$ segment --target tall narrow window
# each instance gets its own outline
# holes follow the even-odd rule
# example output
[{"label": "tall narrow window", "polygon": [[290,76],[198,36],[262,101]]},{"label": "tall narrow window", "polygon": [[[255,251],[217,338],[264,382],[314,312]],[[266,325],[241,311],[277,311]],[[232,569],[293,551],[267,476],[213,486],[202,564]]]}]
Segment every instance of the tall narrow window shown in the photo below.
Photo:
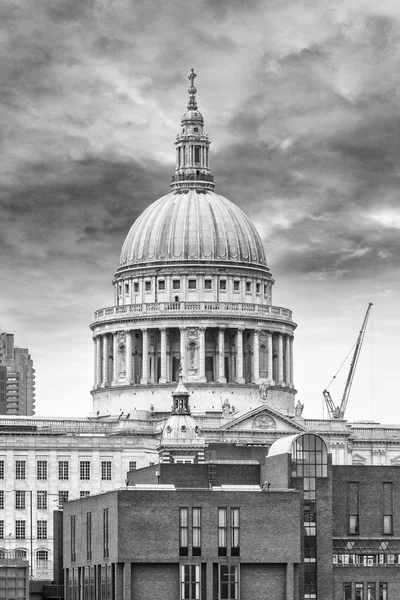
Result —
[{"label": "tall narrow window", "polygon": [[358,482],[349,482],[348,487],[348,530],[349,534],[359,534],[359,486]]},{"label": "tall narrow window", "polygon": [[26,461],[24,460],[16,460],[16,479],[23,480],[25,480],[26,476]]},{"label": "tall narrow window", "polygon": [[192,552],[193,556],[201,556],[201,508],[193,508],[192,521]]},{"label": "tall narrow window", "polygon": [[86,525],[87,533],[87,560],[91,560],[92,558],[92,513],[88,511],[87,516],[87,521]]},{"label": "tall narrow window", "polygon": [[82,460],[84,461],[80,461],[80,480],[90,480],[90,461]]},{"label": "tall narrow window", "polygon": [[227,554],[227,508],[219,508],[218,511],[218,556],[226,556]]},{"label": "tall narrow window", "polygon": [[180,556],[188,556],[188,508],[180,508],[179,511],[179,552]]},{"label": "tall narrow window", "polygon": [[4,460],[0,460],[0,479],[2,479],[3,481],[4,477],[5,469],[4,470],[5,464]]},{"label": "tall narrow window", "polygon": [[0,520],[0,539],[4,539],[4,520]]},{"label": "tall narrow window", "polygon": [[393,491],[391,482],[384,482],[383,485],[383,534],[393,534]]},{"label": "tall narrow window", "polygon": [[4,509],[4,490],[0,490],[0,508],[1,510]]},{"label": "tall narrow window", "polygon": [[71,515],[71,522],[70,520],[71,528],[71,562],[75,562],[76,560],[76,519],[75,515]]},{"label": "tall narrow window", "polygon": [[101,478],[104,482],[104,480],[111,481],[111,461],[102,461],[101,464]]},{"label": "tall narrow window", "polygon": [[180,569],[181,569],[180,579],[181,589],[181,600],[200,600],[200,565],[181,565]]},{"label": "tall narrow window", "polygon": [[360,582],[361,583],[355,583],[355,600],[364,600],[364,584]]},{"label": "tall narrow window", "polygon": [[15,535],[16,539],[25,539],[26,531],[26,524],[25,520],[16,520],[15,523]]},{"label": "tall narrow window", "polygon": [[219,574],[219,596],[220,600],[238,600],[239,596],[239,565],[229,565],[221,564]]},{"label": "tall narrow window", "polygon": [[388,600],[388,583],[382,583],[379,583],[379,600]]},{"label": "tall narrow window", "polygon": [[200,146],[195,146],[195,163],[199,163],[200,161]]},{"label": "tall narrow window", "polygon": [[37,509],[40,510],[47,510],[47,491],[45,490],[40,490],[38,491],[37,492]]},{"label": "tall narrow window", "polygon": [[59,480],[68,480],[69,478],[69,462],[64,460],[60,460],[58,463],[59,473],[59,477],[58,475]]},{"label": "tall narrow window", "polygon": [[344,583],[343,586],[343,600],[352,600],[352,584],[350,583]]},{"label": "tall narrow window", "polygon": [[43,460],[38,460],[37,463],[37,479],[40,480],[47,480],[47,461]]},{"label": "tall narrow window", "polygon": [[68,490],[60,490],[58,493],[58,508],[61,509],[63,508],[65,502],[67,502],[69,498],[69,494]]},{"label": "tall narrow window", "polygon": [[46,540],[47,538],[47,520],[37,520],[37,539],[40,540]]},{"label": "tall narrow window", "polygon": [[15,492],[15,508],[18,510],[25,510],[26,506],[25,497],[25,491],[21,491],[19,490]]},{"label": "tall narrow window", "polygon": [[367,585],[367,600],[377,600],[376,593],[376,583],[374,582],[368,582]]},{"label": "tall narrow window", "polygon": [[240,525],[239,527],[240,512],[239,508],[231,508],[231,556],[240,556]]},{"label": "tall narrow window", "polygon": [[104,509],[103,510],[103,557],[108,559],[109,555],[109,512],[108,508]]}]

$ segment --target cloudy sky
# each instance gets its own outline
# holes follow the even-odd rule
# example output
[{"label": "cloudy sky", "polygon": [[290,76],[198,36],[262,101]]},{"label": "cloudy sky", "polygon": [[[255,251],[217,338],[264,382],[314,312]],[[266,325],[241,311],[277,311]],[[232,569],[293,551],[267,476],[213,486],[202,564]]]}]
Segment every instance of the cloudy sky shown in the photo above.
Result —
[{"label": "cloudy sky", "polygon": [[[295,378],[299,397],[305,404],[305,417],[323,416],[322,392],[354,344],[369,302],[375,303],[347,411],[348,418],[400,423],[400,202],[400,3],[393,0],[231,0],[166,1],[120,0],[3,0],[0,7],[1,46],[0,247],[0,330],[15,332],[17,346],[30,348],[37,372],[37,414],[84,415],[90,411],[93,365],[91,333],[88,327],[95,309],[113,304],[111,280],[117,267],[121,245],[134,219],[153,201],[167,192],[174,165],[174,141],[187,101],[187,76],[193,66],[197,72],[198,101],[212,142],[212,167],[218,192],[241,206],[254,222],[263,238],[271,271],[276,279],[273,304],[291,308],[298,326],[295,349]],[[344,388],[340,377],[330,390],[338,403]]]}]

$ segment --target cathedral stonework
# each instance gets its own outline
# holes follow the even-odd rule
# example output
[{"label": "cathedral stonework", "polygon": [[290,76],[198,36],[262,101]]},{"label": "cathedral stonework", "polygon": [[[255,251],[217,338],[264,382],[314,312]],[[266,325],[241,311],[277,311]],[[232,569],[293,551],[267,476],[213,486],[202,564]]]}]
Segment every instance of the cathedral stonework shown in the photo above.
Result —
[{"label": "cathedral stonework", "polygon": [[204,129],[204,121],[196,101],[195,72],[190,73],[189,102],[176,139],[176,165],[170,192],[149,206],[133,224],[122,247],[120,263],[113,281],[115,293],[113,306],[97,310],[91,327],[94,341],[95,373],[93,391],[93,411],[104,415],[135,410],[168,413],[170,408],[170,395],[178,380],[179,365],[182,365],[183,380],[190,391],[192,408],[196,413],[221,412],[226,396],[238,411],[248,410],[263,402],[286,415],[294,416],[293,334],[296,327],[290,310],[272,305],[272,288],[274,281],[268,268],[262,241],[254,226],[240,208],[214,191],[214,179],[210,171],[209,154],[210,140]]}]

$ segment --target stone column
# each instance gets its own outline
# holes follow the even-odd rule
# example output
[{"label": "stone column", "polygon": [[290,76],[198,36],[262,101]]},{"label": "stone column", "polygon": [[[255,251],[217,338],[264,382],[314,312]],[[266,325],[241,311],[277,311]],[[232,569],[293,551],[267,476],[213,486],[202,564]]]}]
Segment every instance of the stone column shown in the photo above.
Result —
[{"label": "stone column", "polygon": [[237,353],[237,359],[236,380],[237,383],[241,384],[245,383],[243,375],[243,328],[238,328],[237,331],[236,341]]},{"label": "stone column", "polygon": [[270,384],[274,385],[273,372],[273,351],[272,336],[272,332],[269,331],[267,335],[268,360],[268,379],[270,383]]},{"label": "stone column", "polygon": [[282,385],[283,383],[283,337],[281,333],[279,333],[278,336],[278,385]]},{"label": "stone column", "polygon": [[101,336],[99,335],[95,337],[96,343],[96,351],[95,349],[96,355],[96,380],[95,384],[98,388],[101,384],[102,374],[101,353]]},{"label": "stone column", "polygon": [[260,330],[253,330],[253,363],[252,367],[253,375],[253,382],[258,384],[260,376],[259,373],[260,372],[259,365],[259,336]]},{"label": "stone column", "polygon": [[126,331],[126,380],[129,385],[132,381],[132,364],[133,366],[132,357],[132,331]]},{"label": "stone column", "polygon": [[185,380],[186,377],[186,351],[185,353],[186,347],[186,328],[181,326],[180,331],[180,359],[182,370],[182,375]]},{"label": "stone column", "polygon": [[291,366],[290,368],[290,358],[291,360],[290,351],[290,336],[286,334],[285,339],[285,382],[286,386],[290,386],[291,382],[290,373]]},{"label": "stone column", "polygon": [[166,327],[160,328],[161,338],[161,376],[159,379],[159,383],[167,383],[167,350],[166,331]]},{"label": "stone column", "polygon": [[205,371],[205,327],[199,327],[199,382],[206,382]]},{"label": "stone column", "polygon": [[108,338],[108,334],[104,334],[103,337],[103,363],[102,367],[103,369],[102,380],[103,378],[102,384],[103,388],[109,384],[109,367],[108,363],[109,359]]},{"label": "stone column", "polygon": [[293,373],[294,369],[293,360],[293,346],[294,340],[292,336],[290,338],[290,384],[292,388],[294,385],[294,377]]},{"label": "stone column", "polygon": [[142,384],[148,384],[148,368],[149,364],[148,345],[148,332],[147,328],[143,328],[142,330],[142,378],[140,382]]},{"label": "stone column", "polygon": [[115,384],[118,382],[118,371],[119,373],[118,364],[118,332],[114,332],[113,335],[113,379],[112,383]]},{"label": "stone column", "polygon": [[124,568],[123,575],[123,591],[122,598],[125,600],[131,600],[132,596],[132,583],[131,578],[132,566],[131,562],[125,562],[124,565],[123,570]]},{"label": "stone column", "polygon": [[226,383],[225,370],[225,337],[224,335],[225,331],[225,327],[219,327],[218,336],[218,348],[219,356],[218,379],[218,383]]}]

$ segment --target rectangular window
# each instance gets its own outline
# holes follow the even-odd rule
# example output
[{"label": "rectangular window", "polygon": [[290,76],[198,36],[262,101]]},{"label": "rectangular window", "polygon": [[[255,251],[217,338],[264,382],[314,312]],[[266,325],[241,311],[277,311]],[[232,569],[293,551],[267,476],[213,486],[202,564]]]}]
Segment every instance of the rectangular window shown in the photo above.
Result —
[{"label": "rectangular window", "polygon": [[0,460],[0,479],[3,480],[4,480],[5,470],[5,464],[4,460]]},{"label": "rectangular window", "polygon": [[25,480],[26,476],[26,461],[24,460],[16,460],[16,479],[21,480]]},{"label": "rectangular window", "polygon": [[129,461],[129,471],[131,471],[136,470],[137,466],[137,462],[135,461]]},{"label": "rectangular window", "polygon": [[70,523],[71,533],[71,562],[75,562],[76,560],[76,517],[75,515],[71,515]]},{"label": "rectangular window", "polygon": [[364,600],[364,584],[362,583],[355,583],[355,600]]},{"label": "rectangular window", "polygon": [[91,560],[92,558],[92,513],[88,511],[87,516],[86,526],[87,532],[87,560]]},{"label": "rectangular window", "polygon": [[383,485],[383,534],[393,534],[393,487],[391,482],[384,482]]},{"label": "rectangular window", "polygon": [[59,509],[62,509],[65,503],[68,502],[69,497],[69,493],[68,490],[60,490],[58,493],[58,501]]},{"label": "rectangular window", "polygon": [[230,565],[220,564],[219,569],[219,596],[220,600],[239,600],[239,565]]},{"label": "rectangular window", "polygon": [[145,290],[146,292],[151,291],[151,281],[145,281]]},{"label": "rectangular window", "polygon": [[139,291],[139,282],[134,282],[134,293],[138,293]]},{"label": "rectangular window", "polygon": [[102,480],[111,481],[111,461],[102,461],[101,464],[101,478]]},{"label": "rectangular window", "polygon": [[195,146],[195,163],[200,163],[200,146]]},{"label": "rectangular window", "polygon": [[367,600],[377,600],[376,593],[376,583],[374,582],[370,582],[368,583],[367,584]]},{"label": "rectangular window", "polygon": [[25,491],[21,491],[19,490],[15,492],[15,508],[18,510],[25,510],[26,506],[25,497]]},{"label": "rectangular window", "polygon": [[47,538],[47,520],[37,520],[37,539],[40,540],[46,540]]},{"label": "rectangular window", "polygon": [[247,293],[251,292],[251,282],[246,282],[246,291]]},{"label": "rectangular window", "polygon": [[47,461],[39,460],[37,462],[37,479],[40,480],[47,480]]},{"label": "rectangular window", "polygon": [[25,539],[26,532],[25,529],[25,524],[26,526],[25,520],[16,520],[15,523],[15,535],[16,539]]},{"label": "rectangular window", "polygon": [[37,491],[37,509],[40,510],[47,510],[47,491],[43,490],[39,490],[41,491]]},{"label": "rectangular window", "polygon": [[359,534],[359,486],[358,482],[348,482],[348,530],[349,534]]},{"label": "rectangular window", "polygon": [[181,565],[180,570],[181,600],[200,600],[200,565],[189,565]]},{"label": "rectangular window", "polygon": [[231,508],[231,556],[240,556],[240,528],[239,524],[240,514],[240,508]]},{"label": "rectangular window", "polygon": [[256,293],[259,294],[261,290],[261,284],[257,282],[256,285]]},{"label": "rectangular window", "polygon": [[158,288],[160,291],[164,291],[165,289],[165,280],[159,280],[158,283]]},{"label": "rectangular window", "polygon": [[226,556],[227,554],[227,508],[219,508],[218,511],[218,556]]},{"label": "rectangular window", "polygon": [[388,600],[388,583],[379,583],[379,600]]},{"label": "rectangular window", "polygon": [[80,461],[80,480],[90,480],[90,461],[82,460],[84,461]]},{"label": "rectangular window", "polygon": [[219,285],[220,283],[220,290],[226,290],[226,282],[227,284],[226,280],[220,280]]},{"label": "rectangular window", "polygon": [[352,600],[352,584],[350,583],[344,583],[343,586],[343,600]]},{"label": "rectangular window", "polygon": [[86,490],[81,490],[80,493],[80,498],[82,498],[86,497],[90,495],[90,491]]},{"label": "rectangular window", "polygon": [[4,490],[0,490],[0,509],[3,510],[4,508]]},{"label": "rectangular window", "polygon": [[268,287],[265,283],[264,285],[264,296],[267,296],[268,294]]},{"label": "rectangular window", "polygon": [[173,289],[176,290],[180,290],[180,280],[174,279],[173,282]]},{"label": "rectangular window", "polygon": [[179,556],[188,556],[188,508],[180,508],[179,511]]},{"label": "rectangular window", "polygon": [[125,294],[129,294],[129,283],[125,283]]},{"label": "rectangular window", "polygon": [[233,287],[234,291],[239,291],[240,289],[240,281],[234,281]]},{"label": "rectangular window", "polygon": [[212,280],[210,279],[205,279],[204,284],[204,288],[208,290],[211,290],[212,288]]},{"label": "rectangular window", "polygon": [[69,462],[67,461],[62,460],[58,462],[58,470],[59,474],[58,476],[59,480],[68,480],[69,478]]},{"label": "rectangular window", "polygon": [[107,509],[109,508],[103,509],[103,557],[108,559],[109,555],[109,509]]},{"label": "rectangular window", "polygon": [[188,282],[188,289],[196,289],[196,279],[189,279]]},{"label": "rectangular window", "polygon": [[0,539],[4,539],[4,520],[0,520]]},{"label": "rectangular window", "polygon": [[201,556],[201,508],[193,508],[192,513],[192,552],[193,556]]}]

